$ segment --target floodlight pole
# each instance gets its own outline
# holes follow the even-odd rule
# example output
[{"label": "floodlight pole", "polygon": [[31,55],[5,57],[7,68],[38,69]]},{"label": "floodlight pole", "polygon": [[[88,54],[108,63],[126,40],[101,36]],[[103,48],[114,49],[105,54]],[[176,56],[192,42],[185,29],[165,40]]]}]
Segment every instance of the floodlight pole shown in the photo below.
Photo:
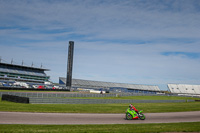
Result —
[{"label": "floodlight pole", "polygon": [[67,72],[66,84],[67,90],[68,88],[71,92],[72,78],[72,73],[73,63],[73,59],[74,45],[74,41],[69,41],[68,53],[68,57]]}]

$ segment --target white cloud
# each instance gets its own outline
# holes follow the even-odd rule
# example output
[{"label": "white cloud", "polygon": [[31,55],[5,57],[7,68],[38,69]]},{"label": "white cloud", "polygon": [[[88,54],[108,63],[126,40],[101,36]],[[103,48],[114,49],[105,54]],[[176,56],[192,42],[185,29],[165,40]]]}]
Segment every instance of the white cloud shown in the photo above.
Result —
[{"label": "white cloud", "polygon": [[199,73],[198,68],[200,67],[199,58],[192,59],[178,55],[165,56],[161,53],[168,52],[200,53],[200,13],[199,9],[200,5],[198,1],[192,0],[159,1],[155,0],[149,1],[132,0],[122,1],[111,0],[107,1],[90,0],[82,1],[27,1],[23,0],[19,1],[12,0],[10,1],[0,1],[0,52],[3,59],[10,60],[14,57],[20,62],[23,60],[29,64],[33,62],[41,63],[52,71],[48,72],[52,80],[57,82],[59,76],[66,76],[67,45],[68,41],[75,40],[74,70],[73,73],[75,78],[79,78],[118,82],[146,84],[165,84],[169,82],[186,83],[199,83]]}]

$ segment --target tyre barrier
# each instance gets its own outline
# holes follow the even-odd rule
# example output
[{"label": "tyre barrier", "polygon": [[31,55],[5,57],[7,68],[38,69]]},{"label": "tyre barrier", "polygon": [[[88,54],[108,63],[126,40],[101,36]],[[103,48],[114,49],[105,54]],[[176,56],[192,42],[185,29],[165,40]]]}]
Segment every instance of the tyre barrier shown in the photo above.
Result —
[{"label": "tyre barrier", "polygon": [[29,98],[25,97],[16,96],[12,95],[4,94],[2,96],[2,101],[7,101],[19,103],[29,103]]}]

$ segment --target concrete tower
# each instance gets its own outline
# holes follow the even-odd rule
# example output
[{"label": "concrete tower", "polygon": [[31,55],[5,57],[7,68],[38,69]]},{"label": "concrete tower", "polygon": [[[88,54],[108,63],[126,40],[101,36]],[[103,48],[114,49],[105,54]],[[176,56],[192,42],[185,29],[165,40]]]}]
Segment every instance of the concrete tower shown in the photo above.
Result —
[{"label": "concrete tower", "polygon": [[74,41],[69,41],[68,54],[68,58],[67,71],[66,86],[67,88],[71,90],[72,78],[72,73],[73,63],[73,59],[74,45]]}]

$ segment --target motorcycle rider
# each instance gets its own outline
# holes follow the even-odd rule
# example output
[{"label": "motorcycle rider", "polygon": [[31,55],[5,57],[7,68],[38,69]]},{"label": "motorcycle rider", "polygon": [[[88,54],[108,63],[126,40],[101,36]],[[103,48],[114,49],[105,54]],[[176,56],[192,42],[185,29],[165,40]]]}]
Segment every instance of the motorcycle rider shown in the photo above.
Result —
[{"label": "motorcycle rider", "polygon": [[130,110],[135,110],[136,113],[138,113],[138,111],[131,103],[129,106]]}]

